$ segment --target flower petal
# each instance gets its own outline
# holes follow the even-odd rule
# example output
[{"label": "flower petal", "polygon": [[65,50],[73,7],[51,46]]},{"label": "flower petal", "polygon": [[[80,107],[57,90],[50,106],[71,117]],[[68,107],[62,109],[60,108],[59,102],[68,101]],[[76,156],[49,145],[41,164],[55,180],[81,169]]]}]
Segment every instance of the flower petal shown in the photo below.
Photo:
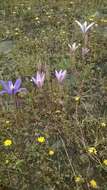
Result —
[{"label": "flower petal", "polygon": [[79,25],[83,33],[84,33],[84,25],[83,25],[78,21],[76,20],[75,22]]},{"label": "flower petal", "polygon": [[14,94],[16,94],[23,91],[23,92],[27,92],[27,89],[25,88],[19,88],[21,89],[16,89],[14,90]]},{"label": "flower petal", "polygon": [[65,79],[67,72],[68,71],[64,70],[61,77],[61,81],[63,81]]},{"label": "flower petal", "polygon": [[14,85],[14,89],[17,90],[20,88],[22,80],[21,82],[21,79],[17,79]]},{"label": "flower petal", "polygon": [[32,81],[36,84],[36,78],[34,77],[32,77]]},{"label": "flower petal", "polygon": [[8,92],[6,90],[2,90],[1,92],[0,90],[0,95],[3,95]]},{"label": "flower petal", "polygon": [[86,32],[96,23],[93,22],[87,26],[86,31]]},{"label": "flower petal", "polygon": [[14,88],[12,81],[8,81],[8,86],[10,90],[13,90]]},{"label": "flower petal", "polygon": [[3,86],[4,90],[8,91],[8,85],[5,81],[1,80],[0,79],[0,84]]},{"label": "flower petal", "polygon": [[60,74],[56,69],[55,71],[55,75],[58,80],[59,80],[60,76]]}]

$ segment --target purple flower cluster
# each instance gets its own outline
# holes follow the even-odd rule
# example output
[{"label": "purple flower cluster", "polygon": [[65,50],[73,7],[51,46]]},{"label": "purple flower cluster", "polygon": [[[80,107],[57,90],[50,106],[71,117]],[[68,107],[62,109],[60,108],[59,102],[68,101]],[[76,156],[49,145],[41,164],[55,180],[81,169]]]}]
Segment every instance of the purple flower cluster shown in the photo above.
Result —
[{"label": "purple flower cluster", "polygon": [[[9,80],[9,81],[6,82],[2,80],[0,80],[0,84],[2,85],[3,89],[4,90],[0,91],[0,95],[8,94],[9,95],[17,95],[15,94],[25,91],[23,92],[27,92],[27,89],[25,88],[21,88],[21,83],[22,83],[21,79],[17,79],[15,83],[13,85],[13,82]],[[35,77],[32,77],[32,80],[34,83],[38,88],[42,88],[43,84],[44,85],[45,78],[45,74],[46,73],[37,71],[37,73]],[[65,69],[64,71],[60,70],[59,72],[55,70],[55,76],[58,82],[59,83],[61,84],[64,80],[66,76],[67,72]]]},{"label": "purple flower cluster", "polygon": [[[32,80],[37,87],[40,88],[44,85],[45,77],[45,73],[37,71],[37,73],[35,77],[32,77]],[[62,71],[63,70],[57,71],[55,69],[55,76],[58,82],[61,84],[64,80],[66,76],[67,72],[66,70]]]}]

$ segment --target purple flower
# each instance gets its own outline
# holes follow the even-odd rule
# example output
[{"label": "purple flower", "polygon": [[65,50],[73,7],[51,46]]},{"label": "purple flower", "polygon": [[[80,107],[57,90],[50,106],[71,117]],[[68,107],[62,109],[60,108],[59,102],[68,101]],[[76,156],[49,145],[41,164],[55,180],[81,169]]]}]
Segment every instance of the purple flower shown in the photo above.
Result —
[{"label": "purple flower", "polygon": [[45,77],[45,73],[37,71],[37,73],[35,77],[32,77],[33,82],[37,85],[38,88],[42,88],[42,87],[44,84]]},{"label": "purple flower", "polygon": [[85,21],[82,25],[79,21],[76,20],[75,22],[79,25],[82,32],[82,33],[86,34],[90,28],[94,25],[94,22],[92,22],[92,23],[88,25],[89,24]]},{"label": "purple flower", "polygon": [[67,71],[65,69],[64,71],[60,70],[59,72],[55,70],[55,75],[59,83],[63,82],[64,78],[65,79]]},{"label": "purple flower", "polygon": [[0,84],[2,85],[3,89],[0,93],[0,95],[7,94],[11,95],[14,94],[14,95],[20,92],[25,91],[26,91],[26,88],[20,88],[22,80],[21,82],[21,79],[17,79],[14,85],[12,82],[13,81],[4,82],[6,81],[0,80]]}]

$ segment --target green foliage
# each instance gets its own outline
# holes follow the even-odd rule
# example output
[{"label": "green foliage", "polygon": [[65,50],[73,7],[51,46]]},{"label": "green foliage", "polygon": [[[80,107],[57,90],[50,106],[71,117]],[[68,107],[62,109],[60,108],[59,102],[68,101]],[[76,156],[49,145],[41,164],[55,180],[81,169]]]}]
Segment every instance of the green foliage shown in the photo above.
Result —
[{"label": "green foliage", "polygon": [[[103,190],[107,190],[107,165],[103,163],[107,158],[107,74],[106,41],[107,37],[106,33],[107,29],[106,24],[107,21],[105,12],[106,0],[100,1],[91,0],[79,1],[61,0],[57,1],[43,0],[5,0],[0,2],[0,80],[11,80],[15,81],[18,76],[22,78],[22,85],[27,88],[28,93],[19,93],[17,97],[20,105],[17,109],[13,97],[6,95],[0,97],[0,190],[16,190],[81,190],[97,188]],[[86,56],[82,56],[82,48],[84,44],[83,36],[75,22],[76,19],[83,23],[86,19],[89,23],[94,21],[95,25],[90,33],[87,46],[90,50]],[[43,70],[46,74],[45,84],[42,89],[37,89],[30,80],[38,69]],[[54,76],[54,69],[61,70],[67,69],[67,77],[63,85],[59,85]],[[81,44],[74,54],[70,54],[68,45],[76,41]],[[4,146],[4,140],[9,139],[13,142],[10,146]],[[96,187],[92,187],[89,182],[93,179],[97,183]],[[44,137],[44,142],[38,142],[38,137]],[[79,175],[80,181],[75,180]],[[2,88],[0,85],[0,92]]]}]

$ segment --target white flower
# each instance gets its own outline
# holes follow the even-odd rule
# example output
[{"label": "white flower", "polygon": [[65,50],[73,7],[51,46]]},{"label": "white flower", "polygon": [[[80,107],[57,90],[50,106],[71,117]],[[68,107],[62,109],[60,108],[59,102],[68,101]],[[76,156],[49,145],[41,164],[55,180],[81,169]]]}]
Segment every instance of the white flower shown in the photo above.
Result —
[{"label": "white flower", "polygon": [[73,53],[76,51],[76,48],[77,50],[80,45],[79,43],[77,46],[75,41],[72,45],[68,44],[69,48],[70,48],[70,52]]},{"label": "white flower", "polygon": [[79,25],[82,32],[83,34],[84,32],[84,34],[88,32],[88,30],[96,23],[92,22],[92,23],[88,25],[87,21],[86,21],[82,24],[78,21],[76,20],[75,22]]}]

